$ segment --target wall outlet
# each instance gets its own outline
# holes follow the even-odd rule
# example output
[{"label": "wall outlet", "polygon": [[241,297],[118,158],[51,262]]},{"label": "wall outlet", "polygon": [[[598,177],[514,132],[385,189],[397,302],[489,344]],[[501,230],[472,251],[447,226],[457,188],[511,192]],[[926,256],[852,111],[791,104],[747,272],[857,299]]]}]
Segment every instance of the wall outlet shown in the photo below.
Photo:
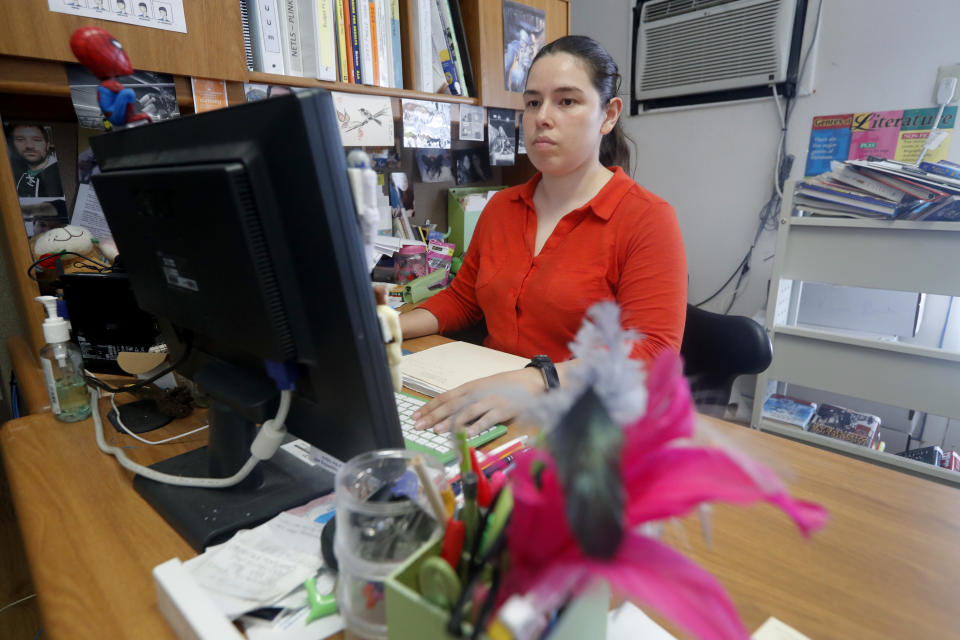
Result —
[{"label": "wall outlet", "polygon": [[960,100],[960,64],[955,65],[948,65],[939,67],[937,78],[933,91],[933,103],[938,105],[937,95],[938,89],[942,80],[951,77],[955,77],[959,80],[953,95],[949,102],[951,104]]}]

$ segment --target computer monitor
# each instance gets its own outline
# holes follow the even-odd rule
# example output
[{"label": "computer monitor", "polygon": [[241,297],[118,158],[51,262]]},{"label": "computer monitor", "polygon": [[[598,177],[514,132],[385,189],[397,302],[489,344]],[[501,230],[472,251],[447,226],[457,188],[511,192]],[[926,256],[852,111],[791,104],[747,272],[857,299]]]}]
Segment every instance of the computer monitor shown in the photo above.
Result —
[{"label": "computer monitor", "polygon": [[[140,307],[159,318],[174,361],[211,396],[209,448],[159,463],[159,470],[187,476],[228,477],[246,461],[256,424],[275,414],[279,393],[264,364],[269,361],[296,370],[296,389],[287,423],[288,432],[342,460],[371,449],[404,446],[395,402],[332,100],[327,91],[313,90],[101,135],[90,141],[102,171],[92,179]],[[241,486],[227,490],[185,489],[135,477],[134,487],[198,550],[332,489],[332,476],[284,447]]]}]

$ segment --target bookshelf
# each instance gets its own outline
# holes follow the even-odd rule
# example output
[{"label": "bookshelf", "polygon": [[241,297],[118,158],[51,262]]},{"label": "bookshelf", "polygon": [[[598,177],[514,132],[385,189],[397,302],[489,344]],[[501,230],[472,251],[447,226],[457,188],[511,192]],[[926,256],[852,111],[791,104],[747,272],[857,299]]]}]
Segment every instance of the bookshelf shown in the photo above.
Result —
[{"label": "bookshelf", "polygon": [[797,325],[798,302],[804,281],[892,290],[960,296],[960,263],[954,258],[960,247],[960,224],[950,222],[894,221],[849,218],[803,217],[793,215],[793,181],[784,190],[765,325],[773,343],[773,362],[757,379],[751,426],[941,482],[960,485],[960,474],[884,452],[880,452],[763,419],[760,415],[768,381],[795,384],[952,418],[960,418],[960,353]]},{"label": "bookshelf", "polygon": [[[184,5],[187,30],[185,34],[51,12],[44,0],[1,0],[0,5],[0,115],[6,120],[25,119],[56,122],[75,122],[64,63],[75,61],[69,46],[70,34],[79,27],[94,25],[107,29],[123,44],[136,69],[173,74],[181,115],[193,113],[190,76],[226,80],[230,104],[243,103],[243,82],[251,82],[321,87],[331,90],[393,97],[394,119],[400,119],[399,99],[410,98],[518,109],[522,106],[520,94],[503,90],[503,27],[502,6],[499,0],[461,0],[461,8],[479,95],[471,98],[277,75],[247,71],[239,0],[187,0]],[[41,328],[44,310],[32,300],[39,293],[36,285],[26,274],[32,261],[8,162],[5,136],[0,136],[0,251],[5,252],[8,275],[29,349],[36,351],[44,344]],[[569,0],[523,0],[526,4],[546,12],[547,41],[569,32]],[[404,86],[412,86],[413,47],[408,46],[413,31],[410,22],[412,0],[400,0],[403,45]],[[533,173],[526,159],[502,172],[503,183],[520,183]],[[460,110],[452,109],[454,122]]]}]

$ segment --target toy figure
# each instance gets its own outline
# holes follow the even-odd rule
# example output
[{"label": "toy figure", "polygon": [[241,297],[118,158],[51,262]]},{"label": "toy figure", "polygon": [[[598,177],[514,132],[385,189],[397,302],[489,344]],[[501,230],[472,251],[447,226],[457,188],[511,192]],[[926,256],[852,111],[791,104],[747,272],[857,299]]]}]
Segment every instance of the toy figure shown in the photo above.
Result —
[{"label": "toy figure", "polygon": [[107,31],[99,27],[83,27],[75,31],[71,37],[71,48],[78,61],[101,80],[98,90],[98,102],[104,117],[104,124],[107,129],[139,121],[153,122],[149,114],[137,112],[134,106],[137,102],[137,98],[132,89],[123,87],[116,77],[133,74],[133,68],[129,59],[121,44]]},{"label": "toy figure", "polygon": [[394,390],[399,392],[402,388],[402,375],[400,367],[402,356],[402,335],[399,322],[399,314],[387,304],[385,287],[375,287],[374,292],[377,312],[380,320],[391,377]]}]

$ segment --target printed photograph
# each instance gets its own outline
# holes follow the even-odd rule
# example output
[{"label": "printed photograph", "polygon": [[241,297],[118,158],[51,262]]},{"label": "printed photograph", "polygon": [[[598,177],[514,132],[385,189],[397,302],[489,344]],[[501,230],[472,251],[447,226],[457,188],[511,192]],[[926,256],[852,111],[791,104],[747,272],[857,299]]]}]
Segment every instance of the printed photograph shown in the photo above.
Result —
[{"label": "printed photograph", "polygon": [[106,3],[106,0],[89,0],[89,8],[95,12],[99,13],[108,12],[109,8]]},{"label": "printed photograph", "polygon": [[515,118],[515,111],[507,109],[496,109],[490,108],[488,112],[488,119],[489,157],[491,166],[509,166],[515,163],[515,137],[516,133]]},{"label": "printed photograph", "polygon": [[154,0],[153,5],[154,13],[154,17],[156,21],[162,24],[170,24],[172,21],[172,8],[168,2],[160,2]]},{"label": "printed photograph", "polygon": [[[155,122],[180,116],[173,79],[172,75],[135,70],[134,74],[116,79],[125,87],[132,89],[137,101],[133,104],[135,112],[148,113]],[[67,64],[67,74],[72,100],[80,127],[104,130],[103,117],[98,100],[98,90],[100,82],[92,73],[79,64]]]},{"label": "printed photograph", "polygon": [[491,173],[487,155],[482,148],[469,149],[455,150],[454,154],[456,173],[456,185],[464,185],[481,182],[489,181]]},{"label": "printed photograph", "polygon": [[343,145],[348,147],[365,146],[388,146],[394,144],[394,123],[392,113],[391,98],[385,97],[333,92],[332,96],[338,120]]},{"label": "printed photograph", "polygon": [[390,199],[391,207],[399,208],[405,211],[408,217],[412,217],[414,210],[414,193],[412,181],[407,173],[401,172],[392,172],[389,179]]},{"label": "printed photograph", "polygon": [[405,148],[417,148],[450,149],[451,143],[450,104],[428,101],[403,99],[402,103],[403,121],[403,142]]},{"label": "printed photograph", "polygon": [[422,182],[430,183],[447,182],[453,182],[453,177],[451,167],[451,155],[449,150],[443,149],[418,149],[416,153],[418,169],[419,169]]},{"label": "printed photograph", "polygon": [[115,15],[119,17],[129,17],[128,0],[113,0],[112,5],[112,10]]},{"label": "printed photograph", "polygon": [[52,127],[41,123],[25,121],[16,121],[4,124],[4,130],[7,138],[8,154],[18,197],[23,198],[35,198],[64,197],[64,192],[59,171]]},{"label": "printed photograph", "polygon": [[460,113],[459,136],[459,140],[480,141],[484,141],[484,130],[485,110],[483,106],[464,105],[460,105]]},{"label": "printed photograph", "polygon": [[545,44],[545,11],[507,0],[503,0],[504,65],[505,79],[505,87],[506,91],[522,92],[525,84],[527,72],[536,54]]}]

